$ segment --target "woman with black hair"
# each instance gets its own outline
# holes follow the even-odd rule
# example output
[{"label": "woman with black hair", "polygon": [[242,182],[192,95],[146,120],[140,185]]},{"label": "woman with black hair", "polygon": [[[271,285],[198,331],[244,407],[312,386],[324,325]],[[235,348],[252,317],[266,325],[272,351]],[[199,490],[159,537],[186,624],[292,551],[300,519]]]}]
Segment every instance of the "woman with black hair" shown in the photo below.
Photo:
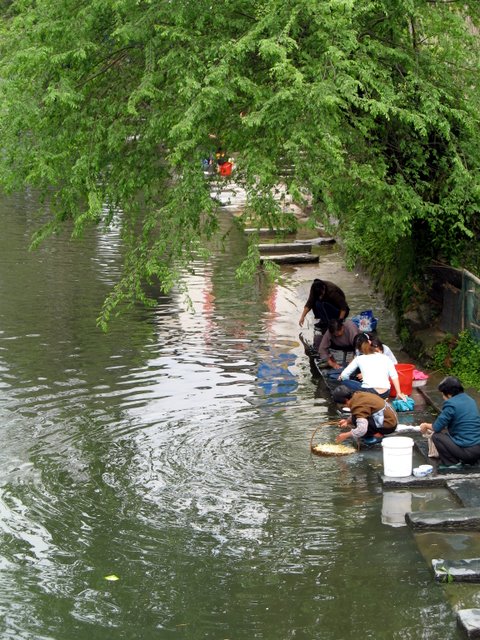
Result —
[{"label": "woman with black hair", "polygon": [[350,310],[344,293],[338,286],[331,282],[315,279],[311,286],[309,296],[301,315],[299,322],[300,326],[303,326],[304,318],[312,310],[316,321],[315,328],[321,330],[323,334],[328,329],[328,324],[331,319],[337,319],[344,320],[348,315]]},{"label": "woman with black hair", "polygon": [[420,428],[422,433],[427,434],[433,431],[432,440],[438,452],[440,459],[440,468],[452,468],[461,467],[462,463],[473,464],[480,460],[480,414],[475,400],[466,393],[459,379],[452,376],[447,376],[438,384],[438,389],[442,394],[445,401],[442,407],[442,411],[433,423],[421,423]]},{"label": "woman with black hair", "polygon": [[380,440],[386,435],[392,434],[396,429],[398,422],[397,416],[394,410],[386,401],[376,394],[362,391],[355,391],[342,384],[335,387],[332,393],[332,398],[335,403],[346,406],[350,411],[350,415],[346,418],[339,421],[340,428],[349,430],[337,436],[336,442],[341,443],[350,438],[374,437]]},{"label": "woman with black hair", "polygon": [[[355,341],[355,346],[360,352],[339,375],[338,379],[342,381],[344,385],[354,390],[361,390],[376,393],[386,400],[390,394],[390,380],[394,387],[398,398],[402,400],[406,400],[407,396],[401,391],[398,373],[391,359],[383,353],[377,350],[378,347],[372,343],[372,340],[368,334],[363,333],[358,335]],[[350,379],[351,374],[355,374],[360,379]],[[356,373],[359,368],[361,374]]]},{"label": "woman with black hair", "polygon": [[354,353],[354,341],[359,332],[357,325],[352,321],[347,319],[346,321],[335,319],[331,319],[328,324],[328,330],[324,333],[318,349],[321,358],[327,361],[328,365],[336,370],[342,367],[336,360],[331,351],[341,351],[345,353]]}]

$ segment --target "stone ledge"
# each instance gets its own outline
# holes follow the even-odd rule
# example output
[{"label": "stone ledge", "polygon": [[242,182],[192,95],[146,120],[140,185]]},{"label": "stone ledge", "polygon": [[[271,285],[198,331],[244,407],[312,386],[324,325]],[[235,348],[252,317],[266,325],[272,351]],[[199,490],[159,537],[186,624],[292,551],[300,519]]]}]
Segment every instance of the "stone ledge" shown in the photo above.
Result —
[{"label": "stone ledge", "polygon": [[480,609],[465,609],[457,611],[457,620],[458,624],[464,631],[469,639],[475,639],[480,638]]},{"label": "stone ledge", "polygon": [[463,582],[476,583],[480,582],[480,558],[472,558],[457,560],[449,560],[441,558],[439,559],[432,559],[432,566],[434,571],[435,579],[440,582]]},{"label": "stone ledge", "polygon": [[406,513],[405,518],[407,525],[414,530],[420,530],[424,531],[429,530],[459,530],[468,531],[480,529],[480,508],[462,508],[458,509],[450,509],[441,511],[423,512],[412,512]]},{"label": "stone ledge", "polygon": [[296,253],[292,254],[273,254],[266,256],[260,256],[260,263],[263,263],[268,260],[275,263],[284,264],[308,263],[319,262],[319,255],[314,254],[310,253]]},{"label": "stone ledge", "polygon": [[[433,473],[423,477],[409,476],[395,478],[379,474],[380,480],[384,489],[426,486],[432,487],[447,486],[454,481],[466,481],[465,473],[445,473],[437,474]],[[480,473],[474,473],[468,472],[468,481],[476,481],[476,487],[480,486]],[[468,506],[480,506],[480,504],[476,505],[467,505]]]},{"label": "stone ledge", "polygon": [[480,484],[478,478],[476,479],[470,475],[468,478],[456,479],[451,479],[451,477],[447,479],[446,485],[448,489],[461,503],[465,507],[473,508],[476,507],[480,507],[480,491],[479,493]]}]

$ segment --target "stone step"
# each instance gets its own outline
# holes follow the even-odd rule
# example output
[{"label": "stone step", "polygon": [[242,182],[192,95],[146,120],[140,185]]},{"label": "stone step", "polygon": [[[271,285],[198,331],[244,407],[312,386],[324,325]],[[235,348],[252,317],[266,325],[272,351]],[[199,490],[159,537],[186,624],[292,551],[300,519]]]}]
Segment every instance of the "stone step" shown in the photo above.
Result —
[{"label": "stone step", "polygon": [[441,559],[432,559],[432,565],[434,572],[435,579],[440,582],[465,582],[476,583],[480,582],[480,558],[474,558],[454,560]]},{"label": "stone step", "polygon": [[480,493],[478,490],[480,485],[478,479],[477,480],[469,478],[464,480],[455,480],[447,481],[446,485],[450,492],[454,494],[464,507],[480,507]]},{"label": "stone step", "polygon": [[336,242],[334,238],[317,238],[310,240],[296,240],[292,242],[278,243],[262,243],[258,245],[259,251],[266,253],[272,253],[301,252],[310,251],[313,247]]},{"label": "stone step", "polygon": [[457,622],[466,634],[467,638],[472,639],[480,638],[480,609],[476,608],[470,609],[462,609],[457,612]]},{"label": "stone step", "polygon": [[407,525],[416,531],[437,530],[478,530],[480,527],[480,508],[460,508],[458,509],[451,509],[439,511],[425,512],[412,512],[406,513],[405,518]]},{"label": "stone step", "polygon": [[331,237],[317,237],[317,238],[297,240],[294,242],[307,245],[316,246],[326,244],[332,244],[336,243],[336,242],[335,238]]},{"label": "stone step", "polygon": [[294,235],[294,233],[286,230],[287,229],[281,229],[259,228],[260,229],[252,228],[245,228],[244,233],[248,235],[255,234],[264,235],[266,236],[271,235],[275,236],[276,235]]},{"label": "stone step", "polygon": [[[480,486],[480,473],[478,473],[478,466],[466,468],[455,473],[446,471],[438,472],[434,471],[433,473],[423,477],[408,476],[402,477],[390,477],[383,475],[379,475],[380,480],[384,489],[390,489],[412,487],[435,487],[437,486],[448,487],[451,482],[456,481],[462,482],[467,476],[469,481]],[[433,459],[426,458],[427,464],[436,464]],[[465,504],[465,506],[477,506],[477,504]],[[415,448],[417,448],[417,442],[415,442]],[[458,499],[462,500],[460,495]]]},{"label": "stone step", "polygon": [[319,261],[319,256],[309,253],[297,253],[295,254],[287,254],[277,255],[273,254],[269,256],[260,256],[260,262],[262,263],[268,260],[280,264],[311,263]]},{"label": "stone step", "polygon": [[312,245],[298,242],[294,242],[292,243],[267,243],[259,244],[258,247],[259,251],[265,253],[274,253],[299,252],[311,251]]}]

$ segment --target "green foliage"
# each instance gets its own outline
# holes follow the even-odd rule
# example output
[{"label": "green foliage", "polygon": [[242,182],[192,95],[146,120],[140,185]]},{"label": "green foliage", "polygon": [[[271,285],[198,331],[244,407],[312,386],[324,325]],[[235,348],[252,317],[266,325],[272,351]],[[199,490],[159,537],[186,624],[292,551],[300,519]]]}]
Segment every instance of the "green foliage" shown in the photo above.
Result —
[{"label": "green foliage", "polygon": [[[248,249],[247,259],[245,259],[237,271],[237,278],[240,283],[244,284],[253,280],[258,275],[258,266],[260,259],[258,247],[255,242],[252,242]],[[266,281],[274,281],[279,276],[280,272],[278,265],[270,260],[266,260],[263,264],[263,271],[266,276]]]},{"label": "green foliage", "polygon": [[[411,295],[404,277],[433,257],[440,256],[454,264],[480,234],[477,212],[480,206],[479,73],[478,3],[425,2],[417,0],[219,0],[213,5],[203,0],[119,0],[115,2],[88,0],[80,5],[69,0],[16,0],[1,5],[0,82],[0,184],[7,190],[34,188],[42,194],[47,220],[36,236],[37,241],[67,225],[75,237],[89,225],[120,223],[125,250],[124,274],[106,303],[103,320],[107,320],[121,302],[148,301],[142,284],[158,280],[166,292],[177,280],[176,275],[218,231],[218,210],[201,169],[201,160],[219,146],[237,154],[236,178],[249,195],[248,217],[257,225],[279,228],[286,224],[273,193],[282,182],[295,198],[307,193],[313,196],[312,220],[329,222],[343,237],[349,265],[360,259],[377,274],[394,273],[388,285],[392,297],[398,295],[401,302]],[[250,253],[242,272],[253,274],[256,256]]]},{"label": "green foliage", "polygon": [[450,584],[454,582],[454,578],[449,569],[444,565],[440,565],[436,568],[441,577],[441,582],[444,583]]},{"label": "green foliage", "polygon": [[480,390],[480,341],[476,340],[471,331],[464,331],[459,334],[458,339],[448,334],[443,341],[436,345],[434,357],[434,365],[436,369],[445,373],[458,377],[466,388],[470,387],[475,389]]}]

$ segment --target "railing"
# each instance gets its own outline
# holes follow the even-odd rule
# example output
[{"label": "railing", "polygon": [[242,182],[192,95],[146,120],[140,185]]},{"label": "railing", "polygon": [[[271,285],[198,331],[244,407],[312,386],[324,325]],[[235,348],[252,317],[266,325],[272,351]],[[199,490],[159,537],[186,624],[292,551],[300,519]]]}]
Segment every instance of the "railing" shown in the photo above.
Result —
[{"label": "railing", "polygon": [[480,340],[480,279],[464,269],[462,272],[462,325],[461,330],[466,329],[470,330],[477,340]]},{"label": "railing", "polygon": [[434,265],[430,268],[437,296],[441,290],[442,313],[439,327],[444,331],[455,335],[466,329],[470,330],[476,339],[480,340],[480,278],[465,269],[455,269],[451,267],[439,265]]}]

